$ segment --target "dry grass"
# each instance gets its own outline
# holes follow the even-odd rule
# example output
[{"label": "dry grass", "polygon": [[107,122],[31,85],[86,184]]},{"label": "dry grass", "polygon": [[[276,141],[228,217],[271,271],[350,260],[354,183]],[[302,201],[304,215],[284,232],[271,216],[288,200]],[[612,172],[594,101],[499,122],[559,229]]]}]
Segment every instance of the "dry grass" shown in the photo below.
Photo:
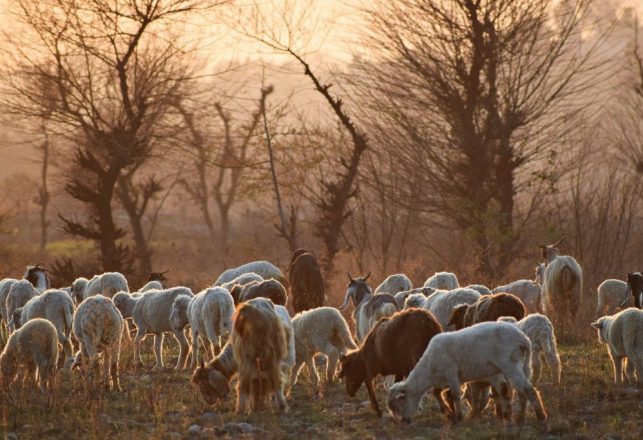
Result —
[{"label": "dry grass", "polygon": [[[132,364],[130,345],[126,345],[121,367],[122,392],[87,393],[78,374],[67,380],[59,376],[58,395],[53,404],[47,405],[37,393],[16,393],[11,402],[3,393],[1,407],[0,434],[15,433],[21,438],[108,438],[112,439],[145,438],[188,438],[187,429],[192,423],[212,427],[201,438],[213,437],[227,422],[248,422],[261,431],[253,435],[258,438],[375,438],[380,439],[421,438],[589,438],[643,438],[643,390],[634,386],[615,387],[612,383],[612,369],[605,349],[596,342],[580,345],[560,347],[563,369],[562,385],[558,388],[551,386],[547,374],[540,389],[550,417],[546,423],[538,424],[530,411],[527,424],[520,426],[504,426],[487,413],[480,419],[468,420],[456,425],[448,425],[438,412],[434,398],[429,398],[410,426],[399,426],[387,415],[379,421],[368,406],[366,393],[363,388],[355,399],[350,399],[340,385],[330,386],[323,400],[312,396],[310,385],[305,374],[294,388],[289,400],[290,412],[286,415],[269,411],[251,416],[238,416],[233,413],[233,399],[215,406],[207,406],[188,382],[190,372],[156,371],[151,369],[153,362],[149,339],[146,344],[146,368],[137,371]],[[173,341],[166,342],[166,364],[170,366],[177,356]],[[202,419],[203,413],[214,413],[206,424]],[[379,390],[380,403],[384,404],[384,390]]]}]

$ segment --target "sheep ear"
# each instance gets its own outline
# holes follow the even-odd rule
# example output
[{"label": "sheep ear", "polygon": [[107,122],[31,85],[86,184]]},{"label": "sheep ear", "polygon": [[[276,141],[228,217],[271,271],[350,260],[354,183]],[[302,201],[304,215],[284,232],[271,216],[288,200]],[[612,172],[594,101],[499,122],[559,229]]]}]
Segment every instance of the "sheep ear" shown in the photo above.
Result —
[{"label": "sheep ear", "polygon": [[369,270],[369,273],[364,277],[364,281],[367,281],[370,276],[371,276],[371,272]]},{"label": "sheep ear", "polygon": [[347,272],[348,278],[349,278],[349,282],[352,283],[354,280],[349,272]]},{"label": "sheep ear", "polygon": [[591,326],[596,329],[601,329],[603,325],[603,322],[599,320],[600,321],[598,321],[591,323]]}]

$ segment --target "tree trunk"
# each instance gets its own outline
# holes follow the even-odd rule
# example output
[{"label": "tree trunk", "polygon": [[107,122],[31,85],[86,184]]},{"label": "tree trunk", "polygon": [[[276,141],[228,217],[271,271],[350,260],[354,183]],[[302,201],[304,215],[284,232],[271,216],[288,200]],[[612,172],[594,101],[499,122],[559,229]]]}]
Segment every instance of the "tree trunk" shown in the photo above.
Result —
[{"label": "tree trunk", "polygon": [[121,260],[121,253],[118,248],[117,241],[120,237],[119,231],[118,231],[113,218],[111,204],[116,183],[117,178],[120,173],[119,169],[115,167],[110,169],[103,176],[100,183],[100,193],[95,205],[97,216],[99,231],[99,241],[101,253],[100,257],[102,265],[103,271],[113,271],[122,272],[123,268]]},{"label": "tree trunk", "polygon": [[144,275],[152,272],[151,257],[151,252],[149,248],[142,224],[142,220],[144,212],[140,210],[133,196],[134,189],[130,180],[126,177],[121,175],[118,179],[119,190],[118,195],[121,203],[128,215],[136,247],[136,257],[138,261],[139,272]]},{"label": "tree trunk", "polygon": [[45,140],[42,146],[43,154],[41,176],[41,182],[42,186],[39,190],[39,196],[38,203],[40,206],[40,227],[41,231],[40,244],[40,248],[43,252],[46,247],[48,239],[48,229],[49,223],[47,219],[47,210],[50,199],[50,195],[48,191],[47,178],[47,174],[49,162],[49,138],[43,126],[43,131],[45,136]]}]

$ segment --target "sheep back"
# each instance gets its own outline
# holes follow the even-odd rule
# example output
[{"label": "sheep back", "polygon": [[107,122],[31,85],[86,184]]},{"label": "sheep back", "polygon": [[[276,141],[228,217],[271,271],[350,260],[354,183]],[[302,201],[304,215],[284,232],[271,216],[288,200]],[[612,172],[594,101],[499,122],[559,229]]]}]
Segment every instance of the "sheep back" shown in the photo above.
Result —
[{"label": "sheep back", "polygon": [[278,281],[274,279],[270,279],[262,281],[255,281],[245,285],[239,294],[239,302],[247,301],[256,298],[266,298],[271,300],[275,304],[285,306],[287,303],[287,293],[285,287]]},{"label": "sheep back", "polygon": [[449,324],[454,325],[457,330],[482,322],[495,321],[499,318],[505,316],[510,316],[519,321],[526,315],[526,311],[522,301],[514,295],[505,293],[500,293],[481,297],[473,304],[460,306],[455,309]]}]

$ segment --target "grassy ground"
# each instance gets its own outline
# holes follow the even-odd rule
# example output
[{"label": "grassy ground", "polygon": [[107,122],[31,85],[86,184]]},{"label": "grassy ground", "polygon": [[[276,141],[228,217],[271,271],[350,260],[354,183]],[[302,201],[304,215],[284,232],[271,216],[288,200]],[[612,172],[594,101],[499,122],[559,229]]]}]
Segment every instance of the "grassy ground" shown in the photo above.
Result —
[{"label": "grassy ground", "polygon": [[[189,438],[188,427],[197,423],[203,430],[195,438],[214,438],[222,435],[224,424],[231,422],[248,422],[258,431],[244,436],[258,438],[400,439],[431,438],[476,439],[499,438],[585,438],[590,439],[613,438],[643,438],[643,388],[634,386],[615,387],[612,383],[612,369],[605,348],[595,343],[559,347],[564,368],[561,387],[552,387],[548,374],[539,388],[550,416],[547,422],[538,424],[529,408],[527,423],[521,426],[502,425],[488,413],[476,420],[467,420],[456,425],[448,425],[439,413],[434,398],[428,399],[409,427],[397,425],[387,414],[379,421],[366,403],[368,399],[364,389],[352,400],[340,385],[330,386],[323,401],[312,395],[307,376],[303,375],[290,396],[290,413],[283,415],[269,411],[251,416],[238,416],[233,413],[234,399],[215,406],[206,405],[188,381],[190,372],[158,371],[150,369],[153,362],[149,339],[146,348],[146,368],[135,370],[131,362],[131,345],[126,345],[121,367],[122,393],[104,392],[93,395],[84,392],[82,379],[75,373],[70,380],[60,379],[58,396],[52,404],[45,404],[37,393],[17,393],[14,389],[11,400],[3,390],[0,395],[0,432],[2,438],[12,433],[19,438],[103,438],[118,439],[141,438]],[[166,361],[169,366],[176,358],[173,346],[166,343]],[[384,391],[379,389],[380,404],[384,405]],[[242,436],[228,432],[224,435]]]}]

